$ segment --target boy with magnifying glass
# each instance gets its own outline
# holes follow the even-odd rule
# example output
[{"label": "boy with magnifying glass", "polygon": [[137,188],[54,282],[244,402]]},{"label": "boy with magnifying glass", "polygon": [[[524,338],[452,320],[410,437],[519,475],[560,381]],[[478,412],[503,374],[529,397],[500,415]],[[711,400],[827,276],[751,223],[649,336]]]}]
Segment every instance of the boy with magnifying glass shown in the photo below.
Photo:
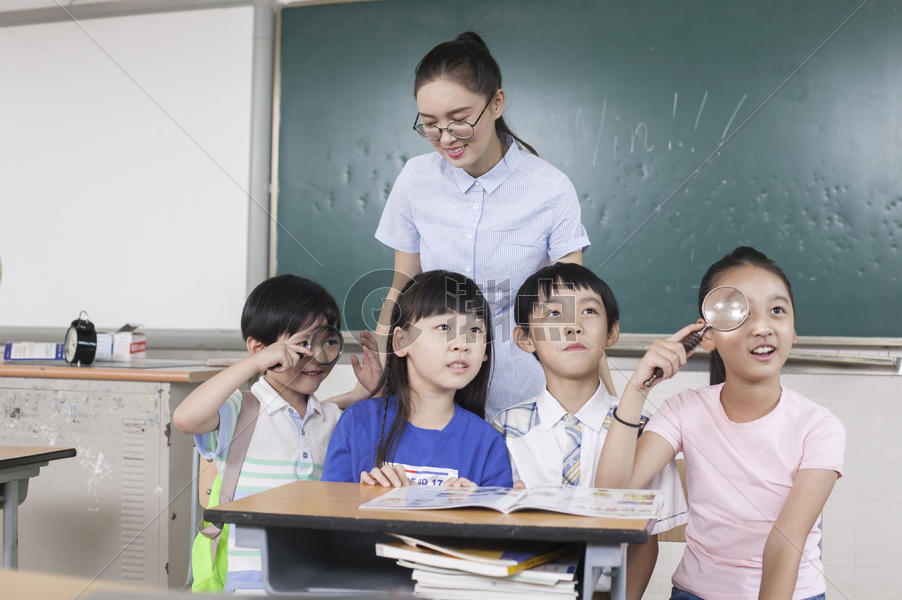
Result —
[{"label": "boy with magnifying glass", "polygon": [[[313,395],[339,358],[342,348],[339,308],[332,296],[319,284],[294,275],[282,275],[267,280],[256,287],[246,300],[241,320],[242,333],[249,355],[199,386],[174,410],[173,423],[184,433],[193,434],[199,452],[205,459],[215,459],[222,478],[222,488],[218,502],[237,499],[297,480],[319,480],[330,436],[341,412],[335,403],[320,401]],[[228,565],[223,592],[262,588],[260,555],[258,550],[237,546],[234,531],[230,536],[224,528],[219,542],[228,537]],[[355,373],[365,389],[374,389],[382,372],[376,353],[364,348],[363,361],[353,363]],[[233,447],[244,452],[236,484],[228,473],[237,469]],[[259,372],[260,377],[247,393],[238,389]],[[195,564],[195,581],[199,570]]]}]

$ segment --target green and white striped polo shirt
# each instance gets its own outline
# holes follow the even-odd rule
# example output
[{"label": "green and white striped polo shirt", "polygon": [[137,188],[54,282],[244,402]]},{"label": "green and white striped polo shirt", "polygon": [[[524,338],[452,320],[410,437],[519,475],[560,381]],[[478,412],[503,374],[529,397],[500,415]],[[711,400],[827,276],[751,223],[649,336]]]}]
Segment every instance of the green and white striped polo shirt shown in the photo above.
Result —
[{"label": "green and white striped polo shirt", "polygon": [[[238,499],[298,480],[320,480],[329,439],[340,415],[340,409],[333,403],[322,403],[311,395],[308,400],[306,414],[302,417],[281,397],[262,376],[250,389],[261,405],[252,438],[238,480],[234,499]],[[195,442],[202,457],[215,459],[222,474],[242,400],[241,392],[236,390],[226,401],[219,411],[220,424],[216,431],[195,436]],[[248,580],[242,572],[257,572],[261,570],[260,553],[258,549],[237,547],[235,543],[236,536],[233,528],[228,540],[228,580]]]}]

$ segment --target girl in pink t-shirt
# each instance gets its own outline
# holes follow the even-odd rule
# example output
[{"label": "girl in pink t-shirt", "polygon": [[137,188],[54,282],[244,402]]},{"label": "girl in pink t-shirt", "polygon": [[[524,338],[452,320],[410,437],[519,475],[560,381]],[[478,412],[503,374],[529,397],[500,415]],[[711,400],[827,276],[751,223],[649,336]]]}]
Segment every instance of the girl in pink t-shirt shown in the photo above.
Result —
[{"label": "girl in pink t-shirt", "polygon": [[784,272],[765,256],[752,248],[740,247],[711,266],[701,281],[698,306],[713,287],[730,286],[740,289],[750,301],[749,317],[739,328],[729,332],[706,331],[701,345],[711,353],[711,387],[678,393],[657,410],[637,441],[635,432],[649,388],[644,385],[658,366],[669,379],[687,361],[681,338],[702,328],[702,319],[664,340],[655,340],[633,373],[614,416],[602,451],[596,481],[598,487],[642,487],[680,451],[684,454],[690,513],[683,559],[674,574],[672,600],[824,599],[825,584],[819,546],[821,511],[842,469],[846,432],[833,414],[780,384],[780,373],[796,338],[792,290]]}]

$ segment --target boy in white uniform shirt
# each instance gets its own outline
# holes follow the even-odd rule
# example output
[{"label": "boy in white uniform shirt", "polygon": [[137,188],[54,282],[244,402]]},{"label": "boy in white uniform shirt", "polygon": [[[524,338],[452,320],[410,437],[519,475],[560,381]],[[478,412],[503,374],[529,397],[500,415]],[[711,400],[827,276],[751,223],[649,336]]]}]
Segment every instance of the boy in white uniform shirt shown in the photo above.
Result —
[{"label": "boy in white uniform shirt", "polygon": [[[619,311],[613,293],[605,283],[587,268],[573,263],[556,263],[537,272],[524,282],[516,297],[514,338],[519,348],[536,356],[545,372],[546,388],[542,394],[499,413],[492,423],[504,436],[511,458],[515,486],[566,485],[593,486],[598,460],[617,400],[606,392],[599,379],[599,364],[606,352],[619,338]],[[666,495],[663,510],[647,544],[631,544],[628,552],[627,597],[640,599],[647,585],[657,558],[657,534],[685,523],[689,516],[676,465],[672,462],[648,485],[649,489],[662,489]],[[643,425],[649,418],[642,416]]]}]

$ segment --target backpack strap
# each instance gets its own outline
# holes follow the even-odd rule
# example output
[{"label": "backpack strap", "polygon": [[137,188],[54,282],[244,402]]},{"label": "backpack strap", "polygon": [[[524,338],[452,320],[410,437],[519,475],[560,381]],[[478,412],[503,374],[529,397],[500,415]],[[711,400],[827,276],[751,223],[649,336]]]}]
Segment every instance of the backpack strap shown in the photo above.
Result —
[{"label": "backpack strap", "polygon": [[219,505],[233,500],[241,470],[246,457],[250,442],[254,432],[260,405],[258,400],[250,391],[242,391],[242,402],[228,452],[224,469],[219,499]]},{"label": "backpack strap", "polygon": [[[250,392],[242,391],[242,401],[229,447],[223,472],[220,479],[217,499],[212,499],[215,494],[211,494],[211,503],[215,506],[223,504],[232,500],[236,490],[241,468],[246,457],[250,441],[253,435],[259,411],[259,400]],[[200,529],[200,533],[211,539],[215,539],[219,534],[221,529],[218,524],[208,524]]]}]

